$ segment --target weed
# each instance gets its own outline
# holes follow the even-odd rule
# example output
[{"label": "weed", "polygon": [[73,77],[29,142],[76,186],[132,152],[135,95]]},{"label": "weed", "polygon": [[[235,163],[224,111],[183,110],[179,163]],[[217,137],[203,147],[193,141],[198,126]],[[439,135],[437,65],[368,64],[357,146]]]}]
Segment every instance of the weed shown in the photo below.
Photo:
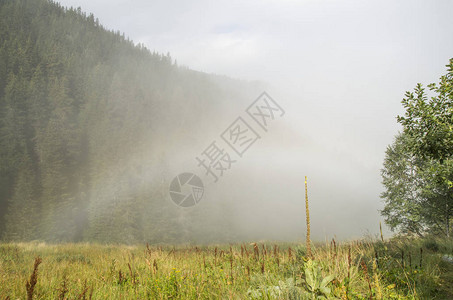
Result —
[{"label": "weed", "polygon": [[27,299],[30,300],[32,300],[34,291],[38,278],[38,268],[42,261],[42,260],[39,256],[35,258],[34,264],[33,271],[30,277],[29,281],[26,282]]}]

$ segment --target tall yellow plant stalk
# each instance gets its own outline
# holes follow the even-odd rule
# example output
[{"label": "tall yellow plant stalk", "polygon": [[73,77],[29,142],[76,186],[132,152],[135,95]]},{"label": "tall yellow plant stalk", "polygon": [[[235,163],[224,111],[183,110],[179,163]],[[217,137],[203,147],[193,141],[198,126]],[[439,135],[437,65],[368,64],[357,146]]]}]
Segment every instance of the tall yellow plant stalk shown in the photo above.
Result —
[{"label": "tall yellow plant stalk", "polygon": [[382,226],[380,221],[379,223],[380,231],[381,241],[384,242],[382,230]]},{"label": "tall yellow plant stalk", "polygon": [[311,246],[310,239],[310,220],[309,213],[308,196],[307,177],[306,175],[305,177],[305,197],[306,215],[306,219],[307,231],[306,240],[307,254],[309,258],[312,258]]}]

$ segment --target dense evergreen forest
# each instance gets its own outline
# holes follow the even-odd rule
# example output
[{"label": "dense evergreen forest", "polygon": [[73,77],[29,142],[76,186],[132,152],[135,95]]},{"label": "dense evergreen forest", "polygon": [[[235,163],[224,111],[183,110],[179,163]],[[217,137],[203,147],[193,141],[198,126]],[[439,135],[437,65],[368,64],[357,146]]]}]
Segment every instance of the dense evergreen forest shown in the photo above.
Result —
[{"label": "dense evergreen forest", "polygon": [[[238,95],[239,87],[245,83],[180,67],[169,55],[152,52],[142,45],[136,45],[123,34],[105,29],[94,16],[83,13],[81,9],[66,8],[54,2],[45,0],[0,1],[0,233],[3,240],[21,241],[40,240],[52,242],[87,241],[130,243],[144,242],[157,243],[228,240],[232,238],[228,218],[228,211],[223,208],[214,209],[207,204],[196,210],[182,212],[167,200],[168,184],[161,175],[166,171],[166,157],[174,139],[191,137],[190,133],[200,129],[203,124],[192,117],[200,111],[218,111],[224,103]],[[205,225],[210,220],[219,227]]]}]

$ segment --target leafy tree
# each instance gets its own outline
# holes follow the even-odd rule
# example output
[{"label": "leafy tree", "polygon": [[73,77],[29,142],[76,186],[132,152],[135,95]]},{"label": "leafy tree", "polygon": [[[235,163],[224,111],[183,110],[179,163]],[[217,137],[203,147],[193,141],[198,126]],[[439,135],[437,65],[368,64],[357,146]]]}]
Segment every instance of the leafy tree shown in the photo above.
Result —
[{"label": "leafy tree", "polygon": [[451,186],[451,181],[453,178],[453,168],[451,159],[447,160],[442,163],[438,161],[431,159],[424,167],[419,170],[419,176],[424,179],[423,185],[420,186],[420,193],[424,209],[422,210],[423,216],[429,229],[435,233],[439,233],[449,237],[451,234],[451,221],[453,213],[453,189]]},{"label": "leafy tree", "polygon": [[[451,206],[445,205],[451,198],[451,190],[448,185],[437,172],[445,169],[438,166],[438,162],[432,159],[422,158],[418,157],[409,151],[410,143],[410,137],[403,133],[398,135],[392,145],[387,148],[386,155],[384,161],[384,166],[381,172],[385,189],[381,196],[384,200],[385,206],[381,213],[392,230],[397,230],[403,233],[410,234],[416,234],[420,236],[427,232],[447,235],[448,231],[444,225],[447,221],[452,212]],[[453,174],[441,174],[446,176],[450,176]]]},{"label": "leafy tree", "polygon": [[404,116],[398,116],[397,120],[403,127],[403,134],[398,136],[393,146],[387,149],[382,176],[386,190],[382,195],[386,204],[382,213],[386,218],[386,222],[394,229],[398,228],[403,231],[410,231],[419,234],[426,230],[440,232],[450,237],[451,218],[453,211],[453,59],[450,59],[447,69],[447,74],[442,76],[438,84],[434,83],[427,85],[432,95],[429,99],[422,84],[418,84],[413,92],[407,92],[402,102],[406,111]]},{"label": "leafy tree", "polygon": [[385,206],[381,213],[385,218],[386,223],[390,226],[391,230],[398,230],[405,233],[414,233],[421,236],[425,228],[421,222],[422,218],[422,208],[418,191],[418,183],[417,168],[420,167],[421,161],[417,160],[415,156],[411,154],[407,151],[407,143],[408,137],[403,134],[399,134],[392,145],[387,148],[384,162],[384,166],[381,172],[385,189],[381,196],[384,200]]},{"label": "leafy tree", "polygon": [[442,76],[438,84],[434,83],[428,85],[429,89],[434,95],[428,100],[428,96],[421,83],[417,84],[414,92],[406,92],[406,97],[403,99],[402,104],[406,111],[404,116],[398,116],[397,120],[403,127],[404,132],[410,137],[409,144],[411,152],[420,157],[427,158],[431,158],[439,161],[441,165],[449,166],[449,164],[442,164],[453,157],[453,57],[447,66],[447,74]]}]

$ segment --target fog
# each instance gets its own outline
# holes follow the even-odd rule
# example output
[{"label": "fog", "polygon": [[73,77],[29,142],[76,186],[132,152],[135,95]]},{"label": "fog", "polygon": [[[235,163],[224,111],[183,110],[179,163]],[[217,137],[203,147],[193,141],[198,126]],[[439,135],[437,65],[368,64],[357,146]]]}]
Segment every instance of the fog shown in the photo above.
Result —
[{"label": "fog", "polygon": [[[395,117],[403,112],[400,103],[406,90],[410,90],[419,82],[426,84],[436,81],[444,72],[445,66],[453,52],[453,28],[451,18],[453,1],[178,1],[102,1],[62,0],[61,5],[79,7],[84,11],[94,14],[106,28],[123,32],[136,43],[141,43],[151,50],[171,54],[178,64],[194,70],[222,75],[249,82],[248,89],[215,115],[206,116],[202,108],[197,117],[203,125],[197,132],[185,132],[184,138],[149,146],[152,153],[165,153],[166,175],[151,174],[149,178],[163,175],[162,182],[169,182],[181,172],[193,172],[199,175],[205,186],[204,196],[198,205],[190,208],[173,207],[182,217],[210,203],[234,212],[236,228],[245,237],[264,239],[304,239],[305,233],[304,176],[308,176],[312,239],[321,240],[335,237],[346,239],[378,234],[382,203],[378,195],[382,192],[380,173],[385,150],[399,129]],[[264,90],[285,110],[285,114],[272,121],[267,132],[260,131],[261,138],[247,150],[215,184],[194,159],[214,140],[220,141],[220,135],[238,116],[246,116],[245,110]],[[138,159],[131,150],[131,160]]]}]

